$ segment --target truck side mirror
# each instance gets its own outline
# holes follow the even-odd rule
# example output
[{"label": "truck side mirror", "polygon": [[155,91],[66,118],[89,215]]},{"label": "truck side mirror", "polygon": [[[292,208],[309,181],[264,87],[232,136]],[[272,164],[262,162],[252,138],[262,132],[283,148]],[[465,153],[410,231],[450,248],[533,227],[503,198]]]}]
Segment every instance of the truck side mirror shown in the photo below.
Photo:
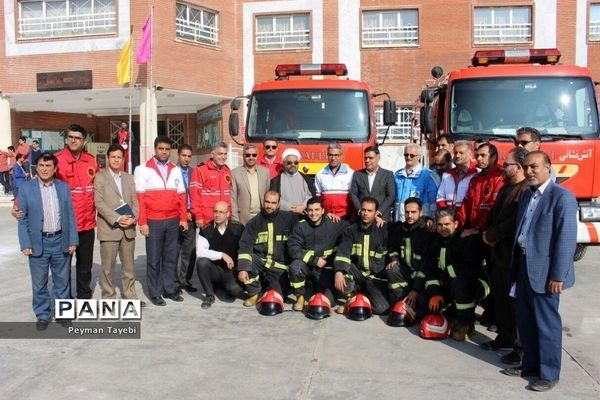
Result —
[{"label": "truck side mirror", "polygon": [[434,128],[433,109],[431,105],[427,105],[420,108],[420,126],[422,134],[430,134],[434,133]]},{"label": "truck side mirror", "polygon": [[238,110],[240,106],[240,99],[237,97],[236,97],[231,101],[230,106],[231,110]]},{"label": "truck side mirror", "polygon": [[383,107],[384,105],[383,112],[383,124],[387,126],[394,125],[397,123],[397,113],[396,102],[393,100],[384,100]]},{"label": "truck side mirror", "polygon": [[232,112],[229,116],[229,121],[228,126],[229,124],[229,132],[232,137],[238,136],[239,134],[239,116],[237,112]]}]

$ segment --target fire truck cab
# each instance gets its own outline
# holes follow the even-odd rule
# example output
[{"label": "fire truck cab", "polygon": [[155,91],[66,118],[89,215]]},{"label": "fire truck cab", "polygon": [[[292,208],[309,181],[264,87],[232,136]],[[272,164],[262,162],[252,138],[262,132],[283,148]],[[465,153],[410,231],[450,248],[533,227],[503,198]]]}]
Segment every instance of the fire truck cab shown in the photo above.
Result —
[{"label": "fire truck cab", "polygon": [[576,260],[584,256],[586,245],[598,245],[600,241],[600,147],[598,109],[594,83],[589,69],[571,65],[558,64],[560,53],[557,49],[525,49],[517,50],[476,51],[470,66],[444,75],[440,67],[435,67],[431,70],[435,81],[425,86],[420,97],[420,118],[421,132],[428,140],[433,150],[436,139],[442,133],[451,134],[455,140],[474,140],[481,139],[492,141],[498,148],[500,160],[504,159],[508,151],[516,145],[516,130],[523,126],[534,127],[540,131],[542,142],[540,149],[548,153],[551,159],[557,182],[574,193],[579,205]]},{"label": "fire truck cab", "polygon": [[[287,147],[293,147],[299,150],[302,156],[299,171],[309,175],[314,175],[327,164],[326,145],[331,142],[339,142],[344,149],[344,162],[354,170],[363,168],[363,149],[376,143],[376,133],[374,113],[374,95],[367,83],[345,78],[348,70],[344,64],[285,64],[276,66],[275,80],[255,84],[250,95],[243,97],[248,99],[245,128],[242,135],[242,142],[254,142],[262,152],[262,143],[265,138],[273,137],[280,143],[278,155]],[[239,97],[232,101],[229,128],[231,136],[235,138],[240,135],[238,112],[241,102]],[[387,99],[384,103],[384,124],[391,125],[396,123],[395,103]]]}]

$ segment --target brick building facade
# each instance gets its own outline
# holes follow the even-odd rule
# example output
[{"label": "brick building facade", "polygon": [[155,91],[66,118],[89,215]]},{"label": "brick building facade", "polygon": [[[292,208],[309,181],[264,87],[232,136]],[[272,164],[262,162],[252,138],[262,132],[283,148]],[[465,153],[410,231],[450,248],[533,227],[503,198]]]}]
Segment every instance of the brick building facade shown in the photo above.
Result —
[{"label": "brick building facade", "polygon": [[[190,143],[199,155],[206,155],[207,147],[218,138],[231,141],[227,132],[228,104],[233,97],[249,93],[254,82],[273,79],[275,65],[279,63],[306,63],[341,62],[347,64],[350,77],[368,82],[375,92],[386,92],[397,101],[402,116],[396,138],[409,136],[412,107],[433,66],[440,65],[447,71],[466,66],[475,50],[487,48],[529,48],[558,47],[563,55],[561,62],[588,66],[600,76],[600,1],[576,0],[539,0],[473,1],[459,0],[402,2],[393,0],[305,0],[225,2],[216,0],[2,0],[0,12],[2,46],[0,52],[0,149],[16,142],[21,134],[51,139],[70,123],[79,123],[94,134],[94,141],[109,143],[121,120],[128,120],[130,101],[132,108],[132,127],[144,158],[150,152],[153,138],[158,134],[168,134],[178,143]],[[152,10],[153,18],[152,64],[133,64],[132,85],[118,86],[115,72],[121,48],[131,33],[134,54],[141,37],[141,28]],[[39,91],[37,73],[91,70],[91,89],[75,90]]]}]

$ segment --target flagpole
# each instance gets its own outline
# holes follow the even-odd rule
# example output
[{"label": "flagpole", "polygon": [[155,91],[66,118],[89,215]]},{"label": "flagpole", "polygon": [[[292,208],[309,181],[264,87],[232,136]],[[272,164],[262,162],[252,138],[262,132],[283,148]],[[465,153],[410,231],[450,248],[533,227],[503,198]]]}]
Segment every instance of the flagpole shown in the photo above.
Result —
[{"label": "flagpole", "polygon": [[[129,58],[130,75],[129,92],[129,105],[128,128],[128,135],[127,139],[128,149],[128,164],[126,167],[128,173],[132,173],[132,142],[131,137],[133,133],[132,128],[132,102],[134,82],[133,81],[133,51],[130,51]],[[130,25],[130,41],[132,40],[133,30],[133,25]]]},{"label": "flagpole", "polygon": [[[154,87],[153,74],[153,41],[154,33],[154,20],[153,16],[154,6],[151,6],[151,10],[150,19],[151,23],[150,40],[150,83],[151,91],[152,109],[155,110],[157,106],[156,101],[156,88]],[[157,123],[155,119],[155,112],[152,112],[151,123],[151,132],[155,132]]]}]

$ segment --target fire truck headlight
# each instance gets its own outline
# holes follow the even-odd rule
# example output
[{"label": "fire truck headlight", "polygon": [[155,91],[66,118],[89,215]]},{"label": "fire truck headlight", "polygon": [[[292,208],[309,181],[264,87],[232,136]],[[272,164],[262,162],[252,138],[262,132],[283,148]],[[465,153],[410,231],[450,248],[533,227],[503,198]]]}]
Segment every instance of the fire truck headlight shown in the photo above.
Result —
[{"label": "fire truck headlight", "polygon": [[580,203],[580,218],[582,222],[600,222],[600,203],[594,202],[586,202],[584,203]]}]

